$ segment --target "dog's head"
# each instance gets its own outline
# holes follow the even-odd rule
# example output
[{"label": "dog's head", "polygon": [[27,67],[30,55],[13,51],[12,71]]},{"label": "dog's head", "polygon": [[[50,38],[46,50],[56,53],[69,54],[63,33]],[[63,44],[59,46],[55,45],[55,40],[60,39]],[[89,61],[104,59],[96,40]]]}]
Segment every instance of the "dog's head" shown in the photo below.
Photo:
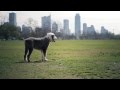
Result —
[{"label": "dog's head", "polygon": [[57,38],[54,33],[47,33],[47,37],[49,38],[51,42],[55,42],[55,41]]}]

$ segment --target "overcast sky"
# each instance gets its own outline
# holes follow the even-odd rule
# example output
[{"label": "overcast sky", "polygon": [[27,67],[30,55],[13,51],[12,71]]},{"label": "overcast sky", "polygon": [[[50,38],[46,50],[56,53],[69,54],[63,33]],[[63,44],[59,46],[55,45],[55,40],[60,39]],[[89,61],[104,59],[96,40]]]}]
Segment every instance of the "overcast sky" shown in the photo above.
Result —
[{"label": "overcast sky", "polygon": [[[0,11],[2,14],[3,15],[7,16],[8,17],[9,12],[16,12],[17,14],[17,25],[21,25],[20,26],[26,22],[28,18],[32,18],[37,21],[39,26],[41,26],[41,17],[50,15],[51,14],[52,21],[56,21],[63,26],[63,19],[69,19],[69,23],[71,32],[74,32],[75,24],[74,25],[75,21],[75,14],[78,13],[80,14],[81,18],[81,26],[82,26],[83,26],[83,23],[87,23],[88,26],[93,25],[94,25],[95,29],[100,32],[101,26],[103,26],[107,29],[112,32],[114,31],[115,34],[120,34],[120,11]],[[81,28],[82,29],[84,27],[82,27]]]}]

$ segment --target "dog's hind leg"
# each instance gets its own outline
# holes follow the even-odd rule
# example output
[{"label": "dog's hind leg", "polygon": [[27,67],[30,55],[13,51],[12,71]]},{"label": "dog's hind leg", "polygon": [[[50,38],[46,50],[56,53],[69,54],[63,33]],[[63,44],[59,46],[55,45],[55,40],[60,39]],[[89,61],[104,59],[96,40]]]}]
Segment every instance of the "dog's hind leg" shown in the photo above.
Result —
[{"label": "dog's hind leg", "polygon": [[24,60],[26,63],[27,59],[26,56],[28,52],[28,48],[25,48]]},{"label": "dog's hind leg", "polygon": [[42,62],[44,59],[44,57],[43,50],[41,50],[41,56]]},{"label": "dog's hind leg", "polygon": [[29,48],[29,54],[27,55],[28,61],[29,63],[30,61],[30,56],[33,50],[33,48]]}]

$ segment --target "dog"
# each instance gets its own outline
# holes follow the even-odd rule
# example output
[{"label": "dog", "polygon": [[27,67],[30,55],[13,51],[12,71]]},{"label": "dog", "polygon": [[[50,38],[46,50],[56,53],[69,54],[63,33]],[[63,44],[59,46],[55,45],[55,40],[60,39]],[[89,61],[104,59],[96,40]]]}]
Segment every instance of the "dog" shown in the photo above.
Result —
[{"label": "dog", "polygon": [[25,48],[24,61],[26,62],[30,62],[30,56],[32,53],[33,49],[36,49],[41,51],[42,55],[42,61],[46,61],[49,59],[46,58],[47,54],[46,54],[48,46],[49,46],[50,42],[55,42],[55,41],[57,38],[54,33],[47,33],[47,35],[41,38],[30,37],[24,40],[25,42]]}]

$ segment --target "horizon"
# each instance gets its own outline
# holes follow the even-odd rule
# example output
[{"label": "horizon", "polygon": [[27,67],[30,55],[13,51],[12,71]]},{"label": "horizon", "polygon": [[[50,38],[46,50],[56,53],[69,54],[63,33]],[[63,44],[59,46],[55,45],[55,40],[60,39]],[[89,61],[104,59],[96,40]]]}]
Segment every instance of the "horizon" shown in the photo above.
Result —
[{"label": "horizon", "polygon": [[25,24],[29,17],[30,18],[34,18],[32,19],[38,22],[38,26],[41,27],[41,17],[51,15],[51,18],[52,22],[55,21],[59,24],[60,27],[63,27],[63,21],[64,19],[68,19],[69,21],[69,28],[71,31],[71,33],[74,33],[75,27],[75,15],[78,13],[80,15],[81,19],[81,30],[83,30],[83,23],[87,23],[87,26],[90,27],[92,25],[94,25],[96,31],[100,32],[101,28],[101,26],[102,26],[106,27],[104,28],[111,32],[115,34],[120,34],[119,26],[120,22],[120,11],[0,11],[0,12],[2,15],[7,17],[8,18],[10,12],[15,12],[17,17],[17,25],[19,26],[23,26],[21,25]]}]

